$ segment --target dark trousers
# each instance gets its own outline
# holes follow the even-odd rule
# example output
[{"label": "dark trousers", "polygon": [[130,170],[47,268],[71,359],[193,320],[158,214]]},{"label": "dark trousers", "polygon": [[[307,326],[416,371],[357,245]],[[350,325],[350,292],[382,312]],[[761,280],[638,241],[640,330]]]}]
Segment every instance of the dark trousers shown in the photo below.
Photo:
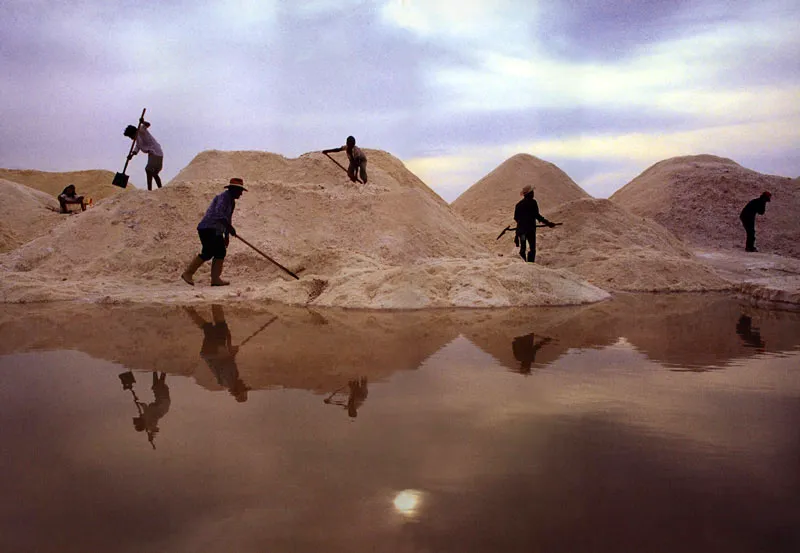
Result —
[{"label": "dark trousers", "polygon": [[745,229],[746,233],[746,250],[749,251],[755,249],[755,221],[742,218],[741,221]]},{"label": "dark trousers", "polygon": [[205,261],[207,261],[213,258],[218,259],[224,259],[226,255],[226,243],[225,238],[217,233],[216,229],[207,229],[198,229],[198,232],[202,246],[202,251],[198,256]]},{"label": "dark trousers", "polygon": [[[518,235],[520,251],[520,256],[529,262],[535,262],[536,252],[536,232],[535,230],[525,234],[520,234]],[[526,258],[526,244],[530,250],[529,250]]]},{"label": "dark trousers", "polygon": [[360,178],[363,183],[367,183],[367,172],[366,170],[367,160],[358,158],[350,161],[347,171],[348,175],[352,181],[356,180],[360,172]]}]

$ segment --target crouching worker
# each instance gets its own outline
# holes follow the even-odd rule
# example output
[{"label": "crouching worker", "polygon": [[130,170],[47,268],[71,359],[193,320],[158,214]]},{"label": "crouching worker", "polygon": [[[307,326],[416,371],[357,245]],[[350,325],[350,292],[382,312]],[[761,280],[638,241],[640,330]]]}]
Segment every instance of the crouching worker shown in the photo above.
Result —
[{"label": "crouching worker", "polygon": [[58,197],[59,205],[60,203],[61,213],[70,213],[66,205],[75,204],[80,204],[82,212],[86,210],[86,207],[83,196],[77,196],[76,189],[74,184],[69,184]]},{"label": "crouching worker", "polygon": [[[536,224],[537,220],[550,227],[554,227],[555,224],[547,220],[540,214],[538,204],[534,197],[534,192],[530,184],[522,187],[521,194],[524,198],[516,204],[514,216],[517,225],[515,242],[518,242],[520,248],[519,253],[522,259],[532,263],[535,262],[536,252]],[[526,258],[526,245],[530,247]]]},{"label": "crouching worker", "polygon": [[323,154],[345,151],[349,161],[349,165],[347,169],[348,176],[352,182],[357,182],[359,175],[363,184],[367,184],[368,180],[367,171],[367,158],[363,151],[356,145],[356,139],[352,136],[348,136],[345,145],[338,148],[325,150],[322,151]]},{"label": "crouching worker", "polygon": [[211,270],[211,286],[222,286],[229,285],[229,282],[221,279],[225,255],[230,235],[236,237],[236,232],[232,224],[232,217],[235,207],[235,202],[245,190],[242,178],[231,178],[226,190],[214,198],[197,228],[202,247],[202,252],[191,261],[181,277],[187,284],[194,285],[193,275],[205,261],[213,258]]}]

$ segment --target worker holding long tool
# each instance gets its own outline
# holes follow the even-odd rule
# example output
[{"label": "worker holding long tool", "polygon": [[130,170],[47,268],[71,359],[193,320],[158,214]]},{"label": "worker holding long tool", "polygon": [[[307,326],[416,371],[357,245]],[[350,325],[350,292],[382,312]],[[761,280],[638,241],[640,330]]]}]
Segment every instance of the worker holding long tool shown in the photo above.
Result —
[{"label": "worker holding long tool", "polygon": [[366,170],[367,162],[367,158],[363,151],[356,146],[356,139],[352,136],[348,136],[345,145],[334,149],[323,150],[322,153],[326,155],[330,153],[345,151],[349,161],[349,165],[346,171],[351,181],[356,183],[359,175],[363,184],[367,184],[368,179]]},{"label": "worker holding long tool", "polygon": [[205,261],[213,258],[211,270],[211,286],[225,286],[231,283],[221,279],[226,251],[230,236],[236,236],[236,231],[232,224],[232,218],[235,207],[235,202],[246,189],[241,178],[231,178],[225,190],[214,198],[197,228],[202,247],[201,253],[192,259],[181,277],[188,285],[194,285],[193,275]]},{"label": "worker holding long tool", "polygon": [[[549,227],[553,227],[557,225],[549,221],[540,214],[538,204],[534,197],[534,193],[533,188],[529,185],[522,187],[521,194],[524,198],[518,202],[515,207],[514,218],[517,224],[516,233],[520,248],[519,253],[523,260],[531,263],[535,262],[536,252],[536,224],[537,220]],[[529,247],[529,250],[526,257],[526,242]]]},{"label": "worker holding long tool", "polygon": [[158,188],[162,187],[161,180],[159,174],[163,167],[163,152],[161,146],[149,131],[150,123],[144,120],[144,114],[140,117],[138,128],[130,125],[124,130],[124,135],[129,138],[134,142],[134,146],[127,158],[128,162],[135,155],[142,151],[148,154],[148,160],[145,169],[148,190],[152,190],[152,182],[155,181]]}]

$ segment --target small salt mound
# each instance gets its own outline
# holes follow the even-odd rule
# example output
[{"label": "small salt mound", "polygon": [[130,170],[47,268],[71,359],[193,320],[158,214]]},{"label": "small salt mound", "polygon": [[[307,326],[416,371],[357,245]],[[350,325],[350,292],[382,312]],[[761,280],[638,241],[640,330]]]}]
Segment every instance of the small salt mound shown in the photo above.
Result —
[{"label": "small salt mound", "polygon": [[543,228],[537,234],[537,261],[548,267],[565,268],[585,278],[590,282],[605,289],[632,291],[692,291],[729,289],[730,285],[708,267],[697,261],[683,243],[662,226],[650,220],[636,216],[607,200],[583,199],[565,204],[553,211],[549,218],[564,224],[553,229]]},{"label": "small salt mound", "polygon": [[32,187],[54,197],[61,193],[68,184],[75,184],[77,193],[87,198],[92,198],[94,202],[118,194],[127,190],[111,185],[115,173],[105,170],[89,170],[66,172],[49,172],[33,170],[0,169],[0,179],[5,179]]},{"label": "small salt mound", "polygon": [[485,259],[479,260],[437,259],[418,264],[412,267],[386,267],[379,270],[365,270],[342,273],[332,280],[314,304],[324,306],[346,305],[359,308],[380,309],[463,307],[495,307],[559,305],[574,305],[601,301],[610,297],[607,292],[577,279],[570,273],[512,261]]},{"label": "small salt mound", "polygon": [[695,246],[740,249],[744,247],[745,233],[739,220],[739,214],[748,201],[757,197],[766,189],[774,195],[767,207],[765,216],[757,216],[757,246],[764,251],[800,258],[800,191],[796,179],[762,174],[745,168],[731,160],[710,155],[699,155],[672,158],[655,164],[611,196],[612,201],[636,214],[654,219],[669,229],[682,239]]},{"label": "small salt mound", "polygon": [[0,178],[0,196],[3,200],[0,204],[0,253],[11,251],[19,246],[47,233],[65,218],[59,214],[59,205],[55,198],[25,185]]},{"label": "small salt mound", "polygon": [[453,209],[469,221],[476,223],[490,223],[501,228],[508,222],[513,222],[514,205],[521,199],[520,190],[526,185],[533,186],[535,195],[541,211],[545,213],[564,202],[591,197],[565,173],[555,165],[527,154],[517,154],[504,162],[465,191],[451,204]]}]

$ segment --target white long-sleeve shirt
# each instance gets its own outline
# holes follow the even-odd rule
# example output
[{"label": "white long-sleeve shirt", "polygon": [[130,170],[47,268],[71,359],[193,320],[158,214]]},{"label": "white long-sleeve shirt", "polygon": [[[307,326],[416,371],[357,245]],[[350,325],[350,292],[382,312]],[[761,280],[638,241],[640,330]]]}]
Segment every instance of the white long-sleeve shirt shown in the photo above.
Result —
[{"label": "white long-sleeve shirt", "polygon": [[160,145],[150,133],[144,124],[140,124],[138,129],[135,148],[133,154],[137,154],[140,150],[146,153],[158,156],[163,157],[163,152]]}]

